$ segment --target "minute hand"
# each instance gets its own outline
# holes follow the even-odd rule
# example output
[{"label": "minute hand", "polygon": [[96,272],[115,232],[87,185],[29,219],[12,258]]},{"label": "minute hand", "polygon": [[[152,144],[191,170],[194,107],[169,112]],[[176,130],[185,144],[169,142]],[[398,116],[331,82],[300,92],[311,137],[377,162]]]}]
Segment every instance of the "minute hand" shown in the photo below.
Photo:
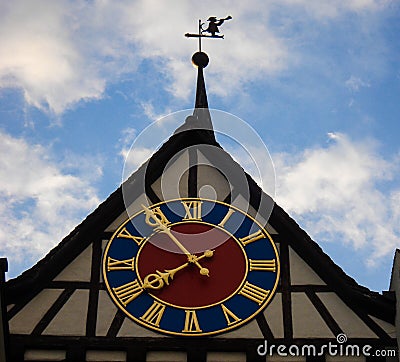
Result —
[{"label": "minute hand", "polygon": [[189,252],[182,244],[172,233],[169,227],[162,223],[162,222],[152,210],[143,205],[141,205],[145,212],[146,216],[145,221],[149,226],[153,227],[155,231],[167,234],[170,238],[188,258],[188,262],[195,264],[200,270],[200,274],[209,276],[209,271],[207,268],[203,268],[198,261],[197,257]]}]

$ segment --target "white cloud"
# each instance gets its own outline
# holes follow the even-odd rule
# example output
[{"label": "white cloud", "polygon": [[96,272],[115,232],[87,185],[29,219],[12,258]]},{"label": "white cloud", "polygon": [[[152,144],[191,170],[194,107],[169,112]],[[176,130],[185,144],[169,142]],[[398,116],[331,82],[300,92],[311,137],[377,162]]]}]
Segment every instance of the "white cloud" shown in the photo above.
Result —
[{"label": "white cloud", "polygon": [[226,16],[232,11],[233,20],[223,25],[222,32],[226,32],[226,40],[203,40],[203,48],[214,55],[208,70],[210,76],[209,91],[223,95],[236,90],[243,84],[265,75],[276,74],[288,67],[295,57],[288,48],[285,37],[276,32],[283,30],[274,28],[271,24],[274,8],[284,6],[291,12],[294,5],[319,18],[337,16],[347,11],[374,11],[387,2],[376,0],[322,1],[290,0],[274,0],[264,1],[258,0],[227,2],[204,1],[200,3],[194,0],[183,2],[178,0],[161,2],[153,0],[97,1],[92,2],[39,0],[33,1],[0,2],[0,87],[13,87],[21,89],[27,102],[36,107],[59,114],[72,105],[82,100],[102,98],[107,83],[117,81],[123,73],[135,71],[138,64],[144,59],[154,60],[154,64],[170,81],[168,88],[176,97],[187,97],[192,89],[194,73],[188,66],[188,54],[197,47],[196,41],[182,36],[187,32],[196,32],[198,18],[206,19],[211,14],[218,16]]},{"label": "white cloud", "polygon": [[284,154],[274,155],[277,178],[277,201],[287,211],[304,224],[306,229],[315,240],[350,244],[357,250],[361,248],[368,253],[367,264],[375,267],[382,258],[392,253],[399,244],[400,232],[400,188],[391,186],[382,191],[383,187],[393,181],[400,170],[400,165],[396,160],[388,161],[379,154],[375,143],[370,140],[356,142],[351,140],[345,134],[329,134],[330,142],[326,147],[317,147],[306,150],[298,155]]},{"label": "white cloud", "polygon": [[152,102],[141,102],[141,106],[146,117],[152,122],[158,121],[157,122],[157,124],[160,125],[164,122],[161,122],[166,119],[170,114],[171,113],[171,109],[167,108],[160,112],[155,110],[153,105]]},{"label": "white cloud", "polygon": [[150,158],[154,151],[154,149],[150,147],[146,147],[142,145],[134,145],[134,142],[137,137],[137,131],[133,128],[128,128],[123,131],[123,137],[119,140],[122,146],[118,153],[122,157],[124,161],[122,180],[123,181],[129,177],[135,171],[146,161]]},{"label": "white cloud", "polygon": [[340,0],[331,0],[327,1],[313,0],[282,0],[287,5],[294,6],[298,6],[302,8],[310,14],[311,14],[318,18],[333,18],[339,16],[345,12],[349,12],[350,11],[355,12],[374,11],[380,9],[392,1],[390,0],[348,0],[344,1]]},{"label": "white cloud", "polygon": [[73,13],[77,10],[74,6],[66,7],[67,3],[63,1],[58,2],[41,0],[29,2],[19,0],[11,2],[1,2],[0,10],[0,86],[21,88],[28,103],[42,109],[48,108],[55,113],[59,113],[68,105],[79,100],[87,98],[99,98],[104,88],[104,80],[95,76],[94,71],[87,62],[84,55],[79,49],[76,44]]},{"label": "white cloud", "polygon": [[[81,174],[80,168],[75,166],[76,172],[72,172],[73,157],[69,156],[65,166],[71,172],[66,172],[63,165],[51,158],[51,149],[39,145],[31,144],[20,138],[15,138],[3,132],[0,132],[0,153],[8,156],[0,158],[0,222],[2,226],[0,230],[0,253],[9,257],[11,268],[18,263],[28,263],[38,259],[56,245],[79,223],[85,214],[100,203],[95,190]],[[98,168],[92,167],[93,174],[100,175],[102,171]],[[80,165],[85,164],[85,160],[82,157],[76,160]]]},{"label": "white cloud", "polygon": [[362,87],[370,87],[370,85],[368,82],[364,81],[360,78],[356,77],[352,75],[348,80],[346,80],[345,84],[348,89],[352,91],[360,91],[358,90]]}]

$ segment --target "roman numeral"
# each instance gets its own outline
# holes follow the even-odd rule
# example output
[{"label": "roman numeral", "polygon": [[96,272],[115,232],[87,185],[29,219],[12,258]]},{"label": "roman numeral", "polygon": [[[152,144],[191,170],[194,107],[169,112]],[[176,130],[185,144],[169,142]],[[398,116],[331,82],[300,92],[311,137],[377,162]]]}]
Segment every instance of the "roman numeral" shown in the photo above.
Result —
[{"label": "roman numeral", "polygon": [[261,305],[268,295],[270,291],[257,286],[250,283],[246,281],[243,287],[238,293],[249,299],[255,302],[260,305]]},{"label": "roman numeral", "polygon": [[259,271],[263,271],[276,272],[276,261],[275,259],[269,260],[255,260],[249,259],[250,267],[250,271],[255,271],[253,270]]},{"label": "roman numeral", "polygon": [[108,256],[107,263],[107,271],[129,270],[134,270],[134,258],[123,260],[119,260],[109,257]]},{"label": "roman numeral", "polygon": [[221,303],[221,307],[228,325],[229,326],[238,322],[242,320],[241,319],[235,315],[235,314],[222,304]]},{"label": "roman numeral", "polygon": [[140,317],[140,318],[148,323],[153,325],[157,327],[159,327],[161,319],[165,310],[166,306],[162,304],[155,301],[154,301],[151,307],[146,311],[142,317]]},{"label": "roman numeral", "polygon": [[131,235],[129,231],[128,231],[126,227],[124,227],[119,233],[117,236],[117,238],[125,238],[130,239],[134,241],[139,245],[142,243],[145,238],[144,237]]},{"label": "roman numeral", "polygon": [[156,208],[152,208],[151,211],[163,225],[168,225],[170,223],[169,221],[163,213],[160,207],[154,207]]},{"label": "roman numeral", "polygon": [[192,333],[199,332],[203,332],[200,328],[196,313],[194,310],[185,310],[185,321],[184,328],[181,332],[188,332]]},{"label": "roman numeral", "polygon": [[224,227],[225,224],[229,219],[234,212],[236,210],[231,209],[230,208],[225,216],[218,225],[218,226],[223,227]]},{"label": "roman numeral", "polygon": [[261,229],[256,232],[245,237],[241,238],[239,238],[240,242],[242,242],[242,244],[246,246],[248,244],[260,239],[265,238],[264,234],[262,233]]},{"label": "roman numeral", "polygon": [[201,212],[201,206],[202,202],[200,201],[182,201],[182,206],[183,204],[186,213],[183,219],[186,220],[201,220],[202,217]]},{"label": "roman numeral", "polygon": [[132,282],[126,284],[119,287],[113,288],[113,290],[115,293],[117,297],[124,306],[128,304],[132,301],[143,292],[143,288],[140,285],[137,279]]}]

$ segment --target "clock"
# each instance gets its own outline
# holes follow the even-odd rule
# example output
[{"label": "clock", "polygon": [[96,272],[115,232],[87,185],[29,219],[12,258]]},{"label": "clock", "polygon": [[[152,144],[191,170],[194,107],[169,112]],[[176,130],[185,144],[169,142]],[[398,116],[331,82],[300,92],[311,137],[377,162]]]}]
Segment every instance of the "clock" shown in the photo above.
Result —
[{"label": "clock", "polygon": [[246,213],[231,205],[219,201],[195,198],[185,198],[166,201],[147,207],[142,204],[142,210],[121,225],[107,244],[103,258],[103,277],[109,294],[117,306],[121,310],[130,318],[141,325],[165,334],[187,336],[203,336],[225,332],[238,327],[251,320],[265,308],[274,295],[279,279],[279,259],[276,247],[270,235],[259,223]]}]

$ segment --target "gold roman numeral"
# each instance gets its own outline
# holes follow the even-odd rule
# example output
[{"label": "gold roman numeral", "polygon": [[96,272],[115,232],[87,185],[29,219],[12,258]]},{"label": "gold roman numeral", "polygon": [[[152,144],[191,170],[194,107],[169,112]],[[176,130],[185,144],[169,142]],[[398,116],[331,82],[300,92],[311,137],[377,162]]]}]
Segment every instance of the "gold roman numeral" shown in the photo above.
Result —
[{"label": "gold roman numeral", "polygon": [[228,325],[229,326],[238,322],[242,320],[241,319],[235,315],[235,314],[222,304],[221,303],[221,307]]},{"label": "gold roman numeral", "polygon": [[249,259],[250,267],[250,271],[255,271],[253,270],[259,271],[263,271],[276,272],[276,261],[275,259],[269,260],[255,260]]},{"label": "gold roman numeral", "polygon": [[198,332],[202,332],[202,331],[199,324],[196,313],[194,310],[185,310],[185,321],[184,328],[181,332],[188,332],[193,333]]},{"label": "gold roman numeral", "polygon": [[139,245],[142,243],[145,238],[140,236],[135,236],[130,234],[126,227],[124,227],[119,233],[117,236],[119,238],[125,238],[130,239],[134,241]]},{"label": "gold roman numeral", "polygon": [[156,208],[152,208],[151,211],[163,225],[168,225],[170,223],[166,216],[162,212],[160,207],[154,207]]},{"label": "gold roman numeral", "polygon": [[227,213],[220,223],[219,222],[218,226],[223,227],[224,227],[225,224],[229,219],[234,212],[236,210],[230,209],[229,209]]},{"label": "gold roman numeral", "polygon": [[202,202],[200,201],[182,201],[182,206],[183,204],[186,213],[183,219],[186,220],[201,220],[202,217],[201,212],[201,206]]},{"label": "gold roman numeral", "polygon": [[107,271],[129,270],[134,270],[134,258],[123,260],[119,260],[109,257],[108,256],[107,263]]},{"label": "gold roman numeral", "polygon": [[249,299],[255,302],[260,305],[261,305],[270,292],[270,290],[266,290],[262,288],[252,284],[246,281],[243,287],[238,293]]},{"label": "gold roman numeral", "polygon": [[146,311],[142,317],[140,317],[140,318],[148,323],[153,325],[157,327],[159,327],[161,319],[165,310],[166,306],[156,301],[154,301],[151,307]]},{"label": "gold roman numeral", "polygon": [[137,279],[132,282],[126,284],[119,287],[113,288],[113,290],[115,293],[117,297],[124,306],[128,304],[132,301],[143,292],[143,288],[140,285]]},{"label": "gold roman numeral", "polygon": [[265,238],[264,234],[262,233],[261,229],[256,232],[245,237],[241,238],[239,238],[240,242],[242,242],[242,244],[246,246],[248,244],[260,239]]}]

